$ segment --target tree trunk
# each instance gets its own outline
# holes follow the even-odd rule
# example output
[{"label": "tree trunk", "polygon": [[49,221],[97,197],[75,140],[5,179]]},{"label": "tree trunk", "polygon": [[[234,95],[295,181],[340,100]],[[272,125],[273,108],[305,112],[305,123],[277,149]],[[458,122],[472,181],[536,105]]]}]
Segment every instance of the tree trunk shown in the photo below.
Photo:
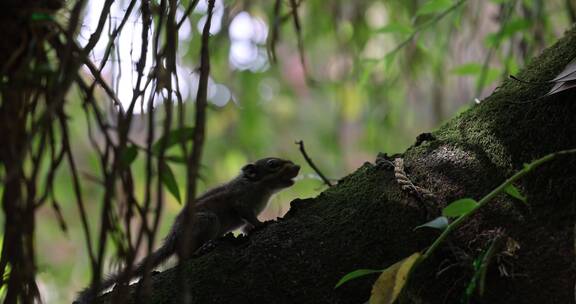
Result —
[{"label": "tree trunk", "polygon": [[[429,136],[422,137],[400,157],[404,159],[405,171],[413,183],[434,193],[437,199],[432,203],[401,189],[395,178],[393,167],[383,162],[376,164],[367,163],[316,198],[293,201],[287,215],[244,237],[236,238],[229,235],[221,239],[212,251],[183,264],[186,274],[185,285],[195,303],[362,303],[368,300],[376,275],[366,276],[349,282],[335,290],[335,285],[343,275],[361,268],[382,269],[430,245],[438,233],[432,229],[413,229],[440,215],[440,209],[456,199],[470,197],[478,200],[527,163],[548,153],[576,147],[576,90],[572,89],[524,104],[512,103],[530,100],[546,94],[552,85],[529,85],[508,79],[490,97],[450,121]],[[426,265],[420,266],[403,299],[410,303],[456,303],[462,300],[474,272],[473,262],[490,246],[492,240],[504,236],[505,242],[495,253],[488,266],[483,297],[475,293],[471,303],[574,303],[574,284],[576,277],[574,230],[576,207],[576,156],[564,156],[545,164],[515,184],[527,198],[527,204],[502,194],[456,231]],[[528,81],[542,81],[554,78],[576,55],[576,30],[572,30],[554,46],[535,59],[517,76]],[[179,295],[174,268],[152,276],[152,303],[175,303]]]}]

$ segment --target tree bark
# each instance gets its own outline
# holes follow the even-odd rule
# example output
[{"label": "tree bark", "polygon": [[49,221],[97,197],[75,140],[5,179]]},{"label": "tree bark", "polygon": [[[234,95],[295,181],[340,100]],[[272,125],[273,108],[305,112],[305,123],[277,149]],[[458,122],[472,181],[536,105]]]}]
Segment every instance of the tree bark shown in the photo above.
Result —
[{"label": "tree bark", "polygon": [[[533,85],[507,80],[491,96],[450,121],[396,157],[403,157],[406,172],[413,183],[434,193],[437,199],[433,204],[401,189],[390,165],[367,163],[315,198],[294,200],[287,215],[244,237],[235,238],[228,235],[218,241],[216,248],[181,265],[187,274],[185,283],[194,303],[362,303],[368,300],[376,275],[356,279],[336,289],[335,285],[343,275],[360,268],[382,269],[430,245],[439,232],[428,229],[413,229],[440,215],[440,209],[456,199],[469,197],[478,200],[530,161],[552,152],[576,147],[576,90],[572,89],[524,104],[512,103],[534,99],[547,93],[552,84]],[[412,303],[456,303],[461,301],[474,272],[473,262],[487,249],[495,238],[505,236],[506,241],[490,261],[485,281],[486,287],[483,295],[473,294],[472,303],[574,303],[574,286],[576,275],[574,228],[576,209],[576,156],[565,156],[545,164],[515,184],[527,198],[527,204],[502,194],[455,232],[428,263],[419,267],[402,301]],[[571,30],[557,43],[531,62],[517,77],[531,81],[544,81],[554,78],[576,55],[576,30]],[[153,275],[151,303],[174,303],[178,297],[175,268]]]}]

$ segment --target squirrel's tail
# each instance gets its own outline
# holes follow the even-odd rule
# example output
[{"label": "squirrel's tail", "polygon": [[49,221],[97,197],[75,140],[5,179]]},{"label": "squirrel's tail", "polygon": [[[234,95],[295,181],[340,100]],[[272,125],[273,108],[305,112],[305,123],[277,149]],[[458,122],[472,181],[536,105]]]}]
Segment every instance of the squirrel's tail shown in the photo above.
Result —
[{"label": "squirrel's tail", "polygon": [[72,304],[88,304],[92,302],[100,292],[111,287],[117,282],[123,280],[129,280],[136,277],[143,276],[145,269],[152,269],[168,259],[175,251],[176,241],[174,237],[168,237],[165,241],[162,247],[159,248],[141,261],[128,273],[126,269],[116,274],[111,275],[94,287],[92,286],[87,288],[80,292],[78,297]]}]

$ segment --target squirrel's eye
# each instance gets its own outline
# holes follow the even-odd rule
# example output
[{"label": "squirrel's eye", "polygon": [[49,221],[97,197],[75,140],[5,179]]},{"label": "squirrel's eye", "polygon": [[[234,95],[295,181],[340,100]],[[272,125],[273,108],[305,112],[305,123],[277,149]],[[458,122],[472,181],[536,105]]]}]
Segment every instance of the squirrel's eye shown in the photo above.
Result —
[{"label": "squirrel's eye", "polygon": [[276,159],[269,159],[266,164],[268,168],[274,169],[278,168],[283,163],[280,160]]}]

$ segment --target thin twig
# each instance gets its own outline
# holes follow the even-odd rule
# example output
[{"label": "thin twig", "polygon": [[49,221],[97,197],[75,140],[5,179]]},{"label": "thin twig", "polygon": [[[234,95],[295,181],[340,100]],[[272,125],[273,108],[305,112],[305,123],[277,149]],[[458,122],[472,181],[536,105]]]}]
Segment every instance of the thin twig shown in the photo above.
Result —
[{"label": "thin twig", "polygon": [[210,28],[215,2],[214,0],[209,0],[208,4],[207,19],[203,29],[201,42],[200,57],[199,80],[198,89],[196,97],[195,122],[193,136],[194,145],[190,154],[187,158],[187,185],[186,202],[185,204],[187,208],[186,215],[187,220],[184,221],[183,242],[179,242],[177,246],[177,254],[180,261],[191,254],[190,250],[185,241],[189,239],[191,222],[194,217],[194,201],[196,198],[196,187],[199,174],[202,152],[205,135],[206,116],[208,84],[210,69],[209,44],[210,32]]},{"label": "thin twig", "polygon": [[400,43],[392,50],[385,55],[387,56],[391,55],[397,52],[413,40],[416,36],[419,33],[430,26],[438,22],[465,2],[468,0],[460,0],[452,5],[442,12],[420,26],[419,26],[404,40]]},{"label": "thin twig", "polygon": [[194,144],[191,155],[188,160],[188,188],[189,192],[187,200],[187,204],[191,204],[195,198],[196,190],[196,181],[200,164],[202,148],[205,136],[206,111],[207,103],[208,82],[210,71],[209,43],[210,29],[215,0],[209,0],[207,20],[203,29],[202,37],[201,52],[199,83],[196,100],[195,123],[193,137]]},{"label": "thin twig", "polygon": [[104,79],[101,74],[99,68],[95,66],[90,59],[86,56],[82,55],[82,53],[78,54],[84,57],[79,59],[86,65],[95,79],[98,83],[104,90],[118,108],[121,113],[123,110],[122,104],[116,94]]},{"label": "thin twig", "polygon": [[269,57],[271,62],[274,63],[277,61],[276,50],[276,44],[279,40],[280,34],[280,25],[282,22],[282,17],[280,16],[281,12],[281,0],[276,0],[274,7],[274,19],[273,21],[272,32],[268,41],[267,46],[268,57]]},{"label": "thin twig", "polygon": [[[73,50],[79,58],[75,58],[77,61],[82,63],[87,66],[93,76],[98,83],[102,87],[109,97],[113,100],[119,111],[123,111],[122,104],[116,94],[103,78],[98,67],[85,55],[83,50],[74,40],[71,44]],[[56,49],[61,49],[65,47],[62,42],[57,39],[52,39],[52,46]],[[64,30],[59,26],[57,26],[62,32]]]},{"label": "thin twig", "polygon": [[196,7],[199,1],[200,0],[193,0],[189,5],[188,7],[177,24],[177,29],[180,29],[184,22],[185,22],[187,18],[192,12]]},{"label": "thin twig", "polygon": [[508,4],[508,10],[505,10],[501,21],[500,22],[500,28],[496,35],[496,43],[489,48],[488,52],[485,57],[480,74],[476,83],[475,95],[478,96],[480,95],[485,84],[489,68],[489,65],[492,58],[496,49],[498,49],[500,45],[501,39],[503,37],[506,26],[510,20],[517,2],[518,1],[513,1]]},{"label": "thin twig", "polygon": [[89,257],[93,271],[96,264],[94,253],[92,246],[92,238],[91,236],[86,212],[80,182],[80,180],[73,155],[70,146],[69,140],[68,127],[63,116],[59,119],[62,135],[62,148],[66,151],[67,159],[72,175],[72,183],[73,189],[76,199],[77,206],[79,210],[80,217]]},{"label": "thin twig", "polygon": [[[131,0],[128,6],[125,10],[124,15],[121,21],[117,27],[109,34],[108,39],[108,43],[104,52],[99,69],[101,73],[106,64],[111,53],[112,47],[114,46],[116,39],[121,32],[123,28],[127,22],[136,3],[136,0]],[[93,46],[90,47],[90,42],[84,49],[84,54],[88,55],[89,52]],[[89,38],[92,39],[96,33],[96,32]],[[100,35],[98,34],[98,40]],[[108,10],[109,13],[109,7]]]},{"label": "thin twig", "polygon": [[293,18],[293,23],[294,27],[297,37],[297,42],[299,54],[300,59],[302,68],[304,72],[304,75],[308,75],[305,61],[304,50],[304,49],[301,26],[299,17],[298,12],[298,7],[301,2],[297,3],[296,4],[296,0],[290,0],[292,11],[291,13]]},{"label": "thin twig", "polygon": [[100,37],[106,23],[106,19],[110,14],[110,10],[112,3],[113,5],[114,0],[106,0],[101,11],[97,27],[94,33],[92,33],[88,42],[86,46],[83,50],[85,54],[86,54],[91,51],[98,42],[100,39]]},{"label": "thin twig", "polygon": [[304,146],[304,144],[302,140],[300,140],[295,143],[300,146],[299,147],[299,148],[303,156],[312,169],[318,174],[325,184],[329,187],[333,186],[331,182],[327,179],[313,162],[306,152]]}]

